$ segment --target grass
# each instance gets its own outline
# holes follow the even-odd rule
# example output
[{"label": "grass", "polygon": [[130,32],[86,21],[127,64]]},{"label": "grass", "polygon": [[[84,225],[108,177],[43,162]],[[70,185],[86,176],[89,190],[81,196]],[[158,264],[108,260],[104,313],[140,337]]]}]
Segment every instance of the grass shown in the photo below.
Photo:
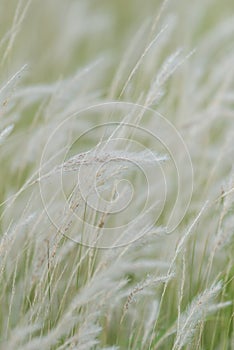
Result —
[{"label": "grass", "polygon": [[234,90],[233,81],[233,3],[229,0],[219,1],[139,1],[54,1],[2,0],[0,6],[0,225],[0,349],[35,350],[43,349],[112,350],[180,350],[230,350],[234,348],[233,307],[234,283],[233,232],[234,228],[233,117]]}]

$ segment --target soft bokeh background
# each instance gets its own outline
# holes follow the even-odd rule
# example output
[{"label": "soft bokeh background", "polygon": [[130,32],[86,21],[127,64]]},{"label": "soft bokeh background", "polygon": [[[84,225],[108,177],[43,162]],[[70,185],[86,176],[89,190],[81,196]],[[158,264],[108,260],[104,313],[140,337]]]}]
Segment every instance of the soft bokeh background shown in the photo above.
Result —
[{"label": "soft bokeh background", "polygon": [[[13,49],[5,61],[0,73],[2,77],[7,77],[25,63],[29,63],[29,71],[28,78],[30,82],[43,83],[73,74],[76,69],[101,56],[106,56],[110,58],[110,64],[113,71],[131,42],[134,35],[143,23],[151,20],[157,16],[162,1],[121,0],[117,1],[83,1],[37,0],[27,1],[1,0],[0,7],[0,28],[1,40],[12,28],[17,10],[19,15],[13,30],[14,35],[12,41]],[[202,7],[200,1],[192,2],[178,1],[168,1],[167,11],[179,24],[173,36],[173,43],[174,47],[184,45],[188,50],[198,46],[203,36],[209,29],[217,25],[223,19],[230,17],[234,14],[234,6],[232,1],[226,0],[221,2],[214,0],[204,1]],[[0,56],[4,56],[8,42],[7,38],[1,46]]]}]

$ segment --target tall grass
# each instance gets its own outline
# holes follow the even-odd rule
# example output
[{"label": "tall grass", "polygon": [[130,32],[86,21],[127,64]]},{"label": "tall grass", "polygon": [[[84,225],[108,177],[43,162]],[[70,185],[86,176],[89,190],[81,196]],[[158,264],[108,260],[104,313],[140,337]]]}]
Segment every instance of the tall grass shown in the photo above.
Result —
[{"label": "tall grass", "polygon": [[153,1],[58,1],[2,0],[0,6],[0,170],[0,350],[93,349],[173,350],[184,349],[234,349],[233,306],[234,285],[233,216],[234,184],[233,169],[234,103],[233,66],[234,56],[233,39],[234,29],[232,1]]}]

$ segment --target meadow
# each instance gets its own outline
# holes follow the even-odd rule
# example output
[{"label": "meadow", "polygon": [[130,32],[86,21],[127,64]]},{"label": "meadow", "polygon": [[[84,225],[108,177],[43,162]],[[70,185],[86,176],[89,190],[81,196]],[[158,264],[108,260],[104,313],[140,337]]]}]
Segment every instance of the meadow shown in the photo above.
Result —
[{"label": "meadow", "polygon": [[234,344],[234,234],[234,146],[234,3],[230,0],[177,0],[99,0],[0,0],[0,350],[181,350],[234,350]]}]

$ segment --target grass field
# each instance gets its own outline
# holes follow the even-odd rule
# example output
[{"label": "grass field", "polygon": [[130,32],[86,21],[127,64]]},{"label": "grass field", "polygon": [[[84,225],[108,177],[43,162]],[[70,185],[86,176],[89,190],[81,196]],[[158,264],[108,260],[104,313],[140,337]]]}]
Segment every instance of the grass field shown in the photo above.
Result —
[{"label": "grass field", "polygon": [[66,349],[89,350],[234,350],[234,239],[234,146],[234,3],[230,0],[163,1],[153,0],[82,0],[0,0],[0,350],[61,350]]}]

